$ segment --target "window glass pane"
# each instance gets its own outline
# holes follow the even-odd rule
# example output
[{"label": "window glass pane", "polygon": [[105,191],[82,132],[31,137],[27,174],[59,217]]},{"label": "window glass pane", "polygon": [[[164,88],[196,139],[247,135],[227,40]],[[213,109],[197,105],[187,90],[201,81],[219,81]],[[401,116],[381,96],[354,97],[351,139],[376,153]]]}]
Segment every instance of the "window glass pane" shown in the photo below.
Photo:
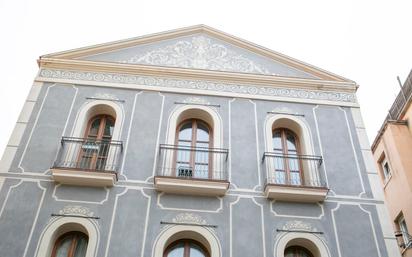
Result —
[{"label": "window glass pane", "polygon": [[301,247],[290,247],[285,250],[285,257],[312,257],[312,255],[305,249]]},{"label": "window glass pane", "polygon": [[99,130],[101,119],[102,118],[96,118],[92,123],[89,131],[89,135],[97,135]]},{"label": "window glass pane", "polygon": [[113,134],[114,125],[114,121],[112,119],[108,118],[107,120],[106,118],[106,122],[104,132],[104,136],[109,137],[111,138]]},{"label": "window glass pane", "polygon": [[83,236],[80,236],[78,239],[76,247],[74,254],[74,257],[85,257],[86,255],[87,246],[88,242],[87,238]]},{"label": "window glass pane", "polygon": [[290,171],[290,184],[293,185],[301,185],[301,180],[299,171]]},{"label": "window glass pane", "polygon": [[285,184],[286,182],[286,175],[285,171],[280,170],[276,170],[275,173],[275,181],[273,181],[277,184]]},{"label": "window glass pane", "polygon": [[190,257],[206,257],[206,254],[204,252],[201,248],[201,247],[193,243],[191,243],[190,246]]},{"label": "window glass pane", "polygon": [[294,136],[294,135],[289,132],[286,132],[286,139],[288,151],[295,154],[294,151],[296,151],[297,147],[296,146],[296,140]]},{"label": "window glass pane", "polygon": [[201,143],[197,142],[196,145],[196,147],[201,148],[209,148],[209,143],[202,143],[204,142]]},{"label": "window glass pane", "polygon": [[209,140],[209,130],[207,126],[203,123],[202,122],[198,122],[197,125],[197,134],[196,138],[198,142],[199,141],[208,142]]},{"label": "window glass pane", "polygon": [[182,140],[192,140],[192,121],[188,121],[190,122],[186,122],[180,129],[179,134],[179,139]]},{"label": "window glass pane", "polygon": [[283,148],[282,145],[281,135],[280,131],[275,131],[273,134],[273,150],[281,149]]},{"label": "window glass pane", "polygon": [[71,246],[73,237],[71,236],[66,236],[59,244],[57,247],[56,255],[54,256],[59,257],[67,257],[68,255],[69,250]]},{"label": "window glass pane", "polygon": [[184,242],[180,243],[174,246],[169,252],[167,256],[168,257],[184,257],[184,243],[182,243]]}]

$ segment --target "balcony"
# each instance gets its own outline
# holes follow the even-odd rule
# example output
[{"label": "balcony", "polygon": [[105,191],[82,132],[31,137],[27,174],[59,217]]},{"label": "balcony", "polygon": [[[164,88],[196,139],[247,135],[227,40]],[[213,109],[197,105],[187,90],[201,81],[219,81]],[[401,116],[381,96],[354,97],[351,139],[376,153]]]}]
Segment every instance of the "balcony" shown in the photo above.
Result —
[{"label": "balcony", "polygon": [[212,196],[220,196],[225,194],[229,187],[229,183],[227,179],[227,164],[228,150],[226,149],[183,146],[175,145],[160,145],[157,169],[157,175],[155,176],[154,183],[156,190],[163,192],[177,194],[199,195]]},{"label": "balcony", "polygon": [[122,154],[122,141],[113,141],[90,139],[79,138],[63,137],[61,141],[61,145],[55,162],[51,170],[54,181],[65,184],[84,186],[113,186],[117,179],[117,172]]},{"label": "balcony", "polygon": [[283,201],[306,202],[319,202],[324,200],[328,192],[328,189],[321,179],[319,169],[322,163],[322,157],[318,156],[302,155],[288,155],[281,153],[265,152],[262,159],[266,167],[266,172],[267,176],[265,188],[265,194],[267,198]]}]

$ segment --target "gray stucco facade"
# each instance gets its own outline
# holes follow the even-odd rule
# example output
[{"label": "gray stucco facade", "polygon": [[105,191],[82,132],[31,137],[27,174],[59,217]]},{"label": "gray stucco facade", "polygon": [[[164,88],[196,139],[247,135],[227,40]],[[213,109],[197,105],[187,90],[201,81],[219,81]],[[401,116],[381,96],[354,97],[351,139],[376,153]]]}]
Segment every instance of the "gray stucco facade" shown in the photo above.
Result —
[{"label": "gray stucco facade", "polygon": [[[320,90],[296,86],[273,86],[250,82],[235,83],[225,80],[220,82],[217,78],[187,78],[113,71],[106,72],[41,66],[33,87],[2,160],[0,168],[0,256],[41,256],[45,235],[52,224],[60,219],[73,217],[89,221],[96,229],[96,243],[93,256],[154,257],[158,241],[170,229],[177,226],[200,227],[210,232],[219,244],[219,256],[232,257],[276,257],[282,240],[291,234],[298,238],[310,235],[322,243],[328,255],[313,253],[315,257],[357,257],[372,256],[387,257],[398,256],[395,239],[388,224],[376,172],[371,164],[369,147],[354,93],[344,88],[340,90]],[[221,148],[228,149],[227,176],[230,186],[225,194],[216,196],[166,193],[156,190],[154,185],[159,159],[159,144],[167,144],[172,115],[178,108],[190,105],[213,109],[221,121]],[[118,140],[122,142],[122,151],[115,185],[111,187],[80,186],[56,183],[50,173],[61,146],[61,138],[73,136],[83,108],[95,101],[111,102],[121,110],[122,122],[117,124]],[[265,197],[267,176],[265,164],[262,159],[267,149],[266,121],[275,114],[286,115],[302,121],[307,127],[313,155],[323,157],[318,174],[329,190],[325,200],[320,202],[278,201]],[[141,64],[150,65],[144,55],[177,43],[176,39],[168,39],[157,46],[143,45],[140,50],[137,46],[76,59],[97,62],[115,62],[119,65],[125,64],[125,60],[140,60]],[[267,67],[260,75],[276,74],[310,80],[319,80],[314,73],[299,70],[278,62],[269,65],[270,58],[250,54],[251,50],[243,50],[237,55],[259,64],[247,73],[255,73],[257,67]],[[220,68],[209,69],[226,72],[246,72]],[[199,67],[181,66],[189,71]],[[190,35],[186,35],[179,40],[191,40]],[[217,44],[225,44],[223,39],[215,39]],[[138,53],[138,58],[128,52]],[[229,51],[237,52],[235,47]]]}]

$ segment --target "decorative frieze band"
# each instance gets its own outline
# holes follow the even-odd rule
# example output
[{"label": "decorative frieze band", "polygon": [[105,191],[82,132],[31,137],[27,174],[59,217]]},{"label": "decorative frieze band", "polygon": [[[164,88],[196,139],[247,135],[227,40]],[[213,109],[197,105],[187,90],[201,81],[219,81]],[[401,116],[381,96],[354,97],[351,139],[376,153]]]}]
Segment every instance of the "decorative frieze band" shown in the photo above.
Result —
[{"label": "decorative frieze band", "polygon": [[171,88],[193,89],[208,90],[219,92],[224,92],[251,95],[256,95],[282,97],[332,101],[352,103],[356,103],[355,95],[352,93],[319,91],[300,89],[295,89],[279,88],[268,86],[242,85],[225,83],[219,83],[201,80],[187,80],[164,78],[145,76],[112,73],[90,72],[70,71],[66,70],[48,69],[42,69],[39,74],[39,78],[64,79],[97,82],[115,83],[122,84],[130,84]]}]

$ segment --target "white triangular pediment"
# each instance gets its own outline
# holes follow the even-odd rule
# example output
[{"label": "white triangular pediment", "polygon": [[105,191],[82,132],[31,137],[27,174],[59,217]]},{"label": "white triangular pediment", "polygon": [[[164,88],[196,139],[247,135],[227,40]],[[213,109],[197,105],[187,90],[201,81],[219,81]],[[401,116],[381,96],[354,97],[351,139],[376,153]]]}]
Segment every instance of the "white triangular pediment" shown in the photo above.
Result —
[{"label": "white triangular pediment", "polygon": [[101,53],[90,56],[84,56],[78,59],[82,60],[123,63],[184,68],[220,71],[258,74],[305,78],[318,78],[308,73],[300,70],[251,51],[234,45],[217,38],[210,36],[205,33],[197,33],[191,35],[168,39],[150,43],[133,46],[109,52]]}]

